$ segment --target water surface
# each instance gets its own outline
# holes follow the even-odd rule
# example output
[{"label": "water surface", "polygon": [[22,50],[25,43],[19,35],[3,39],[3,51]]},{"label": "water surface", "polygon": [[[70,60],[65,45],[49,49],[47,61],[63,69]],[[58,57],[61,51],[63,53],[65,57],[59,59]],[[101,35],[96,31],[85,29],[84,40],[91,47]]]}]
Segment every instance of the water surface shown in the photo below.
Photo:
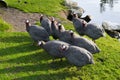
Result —
[{"label": "water surface", "polygon": [[118,23],[120,24],[120,0],[71,0],[79,3],[77,4],[85,10],[85,13],[82,15],[84,16],[88,14],[92,16],[92,18],[93,18],[91,22],[94,22],[100,24],[104,21],[109,21],[113,22]]}]

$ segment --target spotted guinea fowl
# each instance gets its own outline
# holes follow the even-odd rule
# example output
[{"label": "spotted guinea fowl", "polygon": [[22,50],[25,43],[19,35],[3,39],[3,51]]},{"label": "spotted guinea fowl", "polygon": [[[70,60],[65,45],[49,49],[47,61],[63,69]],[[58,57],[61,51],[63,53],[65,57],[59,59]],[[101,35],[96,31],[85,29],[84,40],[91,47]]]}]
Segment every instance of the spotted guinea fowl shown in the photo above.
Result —
[{"label": "spotted guinea fowl", "polygon": [[63,44],[64,45],[61,45],[60,49],[61,51],[65,56],[68,61],[72,64],[76,66],[80,66],[80,67],[84,66],[88,64],[94,64],[93,58],[92,54],[88,51],[86,49],[75,46],[69,45],[71,46],[67,46]]},{"label": "spotted guinea fowl", "polygon": [[93,54],[95,53],[99,53],[100,51],[99,47],[92,41],[87,39],[87,38],[82,37],[78,35],[72,31],[70,30],[71,31],[66,31],[61,33],[62,36],[59,38],[60,40],[68,43],[72,45],[74,45],[80,47],[81,47],[87,50]]},{"label": "spotted guinea fowl", "polygon": [[65,30],[64,26],[60,23],[57,22],[54,17],[51,17],[51,31],[52,33],[51,34],[54,39],[59,39],[60,33],[64,31],[65,31]]},{"label": "spotted guinea fowl", "polygon": [[53,16],[51,19],[51,34],[54,39],[58,39],[59,38],[58,35],[58,28],[57,23],[54,18]]},{"label": "spotted guinea fowl", "polygon": [[93,42],[94,41],[99,38],[105,36],[105,32],[103,28],[96,24],[92,23],[88,23],[84,20],[83,19],[79,19],[75,13],[73,16],[73,17],[72,21],[75,29],[79,34],[80,35],[86,35],[91,38],[92,38]]},{"label": "spotted guinea fowl", "polygon": [[41,47],[49,54],[54,58],[63,58],[65,56],[60,52],[59,47],[63,44],[68,46],[69,44],[65,42],[56,40],[52,40],[54,41],[49,41],[45,43],[44,41],[40,41],[39,40],[38,45]]},{"label": "spotted guinea fowl", "polygon": [[46,17],[42,15],[40,15],[40,20],[41,26],[45,28],[49,35],[51,35],[51,21]]},{"label": "spotted guinea fowl", "polygon": [[49,36],[47,32],[43,27],[35,25],[30,25],[29,20],[26,20],[25,22],[26,26],[26,30],[34,41],[34,42],[38,42],[38,41],[42,40],[46,42],[49,41]]}]

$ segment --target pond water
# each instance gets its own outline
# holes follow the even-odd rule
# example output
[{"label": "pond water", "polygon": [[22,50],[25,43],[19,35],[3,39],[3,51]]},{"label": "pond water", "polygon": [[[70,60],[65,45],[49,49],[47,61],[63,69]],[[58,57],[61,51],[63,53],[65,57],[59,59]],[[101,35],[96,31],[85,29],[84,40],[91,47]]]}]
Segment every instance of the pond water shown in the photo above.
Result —
[{"label": "pond water", "polygon": [[102,24],[103,21],[109,21],[113,22],[118,23],[120,24],[120,0],[73,0],[71,1],[78,2],[78,5],[84,9],[85,11],[86,12],[82,15],[84,16],[88,14],[92,16],[92,21],[90,22],[96,22],[94,23]]}]

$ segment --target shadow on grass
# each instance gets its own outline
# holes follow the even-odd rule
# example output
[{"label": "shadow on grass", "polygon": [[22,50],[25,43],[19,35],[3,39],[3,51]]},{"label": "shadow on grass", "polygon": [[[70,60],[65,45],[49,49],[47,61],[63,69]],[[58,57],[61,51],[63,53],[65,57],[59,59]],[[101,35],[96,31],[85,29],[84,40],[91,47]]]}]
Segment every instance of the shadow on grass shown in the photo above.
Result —
[{"label": "shadow on grass", "polygon": [[6,60],[3,61],[4,64],[4,62],[13,63],[19,63],[17,64],[22,63],[26,63],[24,64],[31,63],[39,63],[41,60],[46,61],[51,59],[51,58],[48,54],[47,55],[45,51],[40,51],[42,52],[34,52],[33,54],[25,55],[25,57],[23,52],[23,56],[18,57],[18,58]]},{"label": "shadow on grass", "polygon": [[[73,75],[74,74],[70,74],[67,70],[63,72],[59,69],[71,67],[71,64],[68,63],[67,60],[62,61],[62,62],[58,59],[54,62],[52,62],[52,57],[42,49],[41,50],[37,50],[41,48],[34,46],[32,46],[32,45],[28,43],[30,41],[30,38],[27,36],[23,35],[22,37],[21,33],[18,37],[17,35],[15,36],[7,36],[9,37],[5,36],[4,38],[2,37],[1,36],[0,41],[6,44],[6,43],[9,44],[10,42],[10,46],[9,46],[5,48],[0,48],[0,56],[6,58],[8,58],[5,56],[13,55],[18,53],[21,55],[14,58],[8,59],[1,61],[0,62],[2,64],[4,65],[4,62],[6,65],[6,63],[9,65],[4,68],[0,69],[0,74],[9,74],[9,73],[13,74],[13,75],[21,72],[26,73],[33,72],[33,75],[32,76],[24,77],[21,76],[21,78],[17,78],[14,80],[43,80],[41,79],[46,80],[60,79],[64,79],[66,76],[70,76],[69,77]],[[39,71],[41,75],[36,75],[36,71],[38,74],[38,70]],[[48,70],[52,71],[54,72],[52,73],[50,72],[50,74],[45,72],[47,72],[50,71]],[[45,73],[47,74],[41,74],[41,72]],[[12,43],[14,43],[12,44],[16,46],[12,46],[11,42]],[[57,70],[59,71],[57,72],[53,73]],[[27,42],[27,43],[21,43],[22,42]],[[20,44],[16,44],[16,43],[20,43]],[[2,65],[0,66],[4,67]],[[28,55],[23,55],[26,54]],[[59,72],[60,71],[62,72]]]},{"label": "shadow on grass", "polygon": [[[26,73],[30,71],[30,72],[34,72],[33,73],[37,71],[44,72],[48,71],[49,70],[58,70],[66,67],[70,67],[70,65],[71,64],[67,63],[67,61],[62,61],[64,62],[54,62],[54,64],[52,63],[36,63],[32,65],[26,65],[22,66],[12,67],[1,69],[0,70],[0,74],[3,74],[14,73],[12,74],[22,72]],[[54,66],[54,67],[53,68],[53,66]]]},{"label": "shadow on grass", "polygon": [[[20,64],[26,64],[22,66],[17,66],[16,64],[15,68],[13,65],[13,67],[9,67],[2,69],[0,69],[0,73],[2,74],[6,73],[4,74],[8,73],[12,73],[25,72],[25,73],[31,71],[33,72],[40,71],[55,70],[62,69],[60,68],[70,67],[71,65],[66,61],[68,60],[60,61],[58,60],[60,59],[57,59],[53,62],[51,57],[47,54],[43,52],[34,54],[31,55],[23,56],[19,58],[13,59],[7,61],[3,61],[3,63],[6,62],[10,64],[15,63],[19,65]],[[27,63],[31,63],[31,65],[29,64]]]},{"label": "shadow on grass", "polygon": [[14,36],[8,36],[0,38],[0,42],[9,43],[18,43],[31,41],[33,40],[28,36],[26,35],[17,35],[19,36],[16,35]]},{"label": "shadow on grass", "polygon": [[39,49],[39,47],[33,46],[30,44],[24,44],[16,46],[15,46],[4,48],[0,48],[0,56],[12,55],[13,54],[22,53],[34,51],[38,49]]},{"label": "shadow on grass", "polygon": [[78,76],[80,77],[76,77],[76,74],[72,73],[74,72],[71,73],[67,71],[65,72],[61,72],[48,74],[35,75],[23,77],[19,78],[15,78],[15,80],[66,80],[69,76],[69,79],[68,80],[75,80],[73,79],[71,78],[75,77],[78,79],[74,79],[76,80],[82,80],[81,76],[80,78],[81,75]]},{"label": "shadow on grass", "polygon": [[[45,71],[53,69],[51,70],[57,70],[62,68],[69,67],[72,65],[70,64],[69,64],[67,60],[66,61],[65,57],[63,61],[60,61],[60,59],[56,59],[53,63],[53,57],[52,57],[42,49],[42,51],[36,53],[36,52],[32,54],[27,55],[18,57],[18,58],[6,60],[2,61],[1,64],[4,63],[2,64],[6,63],[11,64],[11,65],[15,63],[17,65],[14,67],[15,66],[11,67],[8,66],[7,68],[1,69],[0,68],[0,73],[4,74],[5,72],[5,74],[8,73],[24,72],[27,73],[25,72],[32,71],[32,72],[39,71]],[[26,64],[22,66],[23,65],[19,66],[21,64]]]}]

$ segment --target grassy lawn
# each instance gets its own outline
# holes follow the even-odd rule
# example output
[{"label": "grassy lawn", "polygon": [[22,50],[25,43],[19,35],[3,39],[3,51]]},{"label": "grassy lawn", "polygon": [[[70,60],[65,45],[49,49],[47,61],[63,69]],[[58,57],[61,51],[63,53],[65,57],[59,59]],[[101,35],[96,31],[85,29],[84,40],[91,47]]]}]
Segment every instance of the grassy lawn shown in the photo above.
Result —
[{"label": "grassy lawn", "polygon": [[8,4],[8,6],[16,8],[25,12],[36,12],[41,13],[52,16],[58,16],[58,12],[60,12],[60,11],[65,9],[64,5],[63,7],[63,1],[65,0],[56,0],[58,1],[54,0],[20,0],[19,4],[18,1],[19,0],[6,0],[6,1]]},{"label": "grassy lawn", "polygon": [[0,18],[0,32],[3,32],[12,30],[11,26],[12,27],[11,25],[7,23],[3,20]]},{"label": "grassy lawn", "polygon": [[[96,43],[99,47],[101,50],[102,51],[98,54],[93,54],[94,58],[95,64],[91,65],[87,65],[81,68],[79,67],[74,66],[68,63],[68,62],[64,57],[64,60],[62,62],[58,59],[57,58],[55,62],[52,61],[52,57],[45,52],[44,50],[39,48],[40,47],[34,46],[32,45],[32,41],[27,32],[5,32],[9,30],[10,30],[10,25],[5,22],[1,19],[0,20],[0,80],[120,80],[120,42],[116,39],[111,38],[107,35],[106,37],[101,38],[96,41]],[[59,16],[57,13],[61,10],[62,10],[65,8],[61,5],[63,1],[64,0],[21,0],[21,2],[20,3],[16,2],[19,0],[5,0],[7,1],[9,6],[12,7],[22,10],[26,12],[36,12],[43,13],[48,15]],[[66,29],[73,29],[73,27],[71,23],[67,24],[66,22],[64,25]],[[25,3],[23,2],[27,1],[27,3]],[[3,27],[8,27],[6,28]]]},{"label": "grassy lawn", "polygon": [[55,62],[52,62],[52,57],[45,52],[44,50],[38,47],[30,45],[32,44],[32,41],[28,34],[25,32],[11,32],[5,33],[7,32],[1,32],[0,39],[0,80],[12,80],[10,79],[17,80],[59,80],[80,80],[78,79],[85,80],[119,80],[120,78],[120,55],[120,49],[119,51],[120,46],[120,42],[117,41],[119,40],[113,39],[108,36],[105,38],[101,38],[96,42],[100,48],[101,50],[102,51],[98,54],[94,54],[93,57],[94,55],[95,64],[93,65],[88,65],[81,68],[74,66],[68,63],[66,59],[65,58],[63,62],[58,61],[60,60],[58,59],[57,58]]}]

